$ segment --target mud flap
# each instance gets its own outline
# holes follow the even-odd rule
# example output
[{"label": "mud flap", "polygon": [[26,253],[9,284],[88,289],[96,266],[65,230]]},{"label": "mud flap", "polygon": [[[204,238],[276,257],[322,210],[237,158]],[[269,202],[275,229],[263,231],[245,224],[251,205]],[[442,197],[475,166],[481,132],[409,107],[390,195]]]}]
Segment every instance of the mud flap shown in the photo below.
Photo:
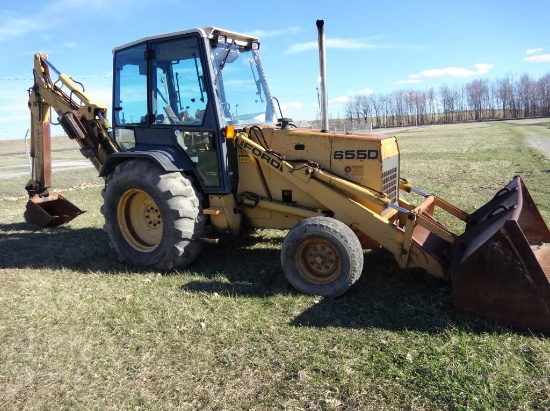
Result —
[{"label": "mud flap", "polygon": [[458,316],[490,319],[520,329],[550,334],[550,232],[520,177],[515,177],[509,184],[497,193],[493,199],[469,216],[465,231],[454,244],[451,264],[448,271],[453,291],[455,310]]},{"label": "mud flap", "polygon": [[36,226],[41,229],[47,227],[51,227],[60,225],[72,220],[85,212],[60,195],[55,193],[49,193],[49,195],[43,196],[35,195],[29,198],[24,215],[25,221]]}]

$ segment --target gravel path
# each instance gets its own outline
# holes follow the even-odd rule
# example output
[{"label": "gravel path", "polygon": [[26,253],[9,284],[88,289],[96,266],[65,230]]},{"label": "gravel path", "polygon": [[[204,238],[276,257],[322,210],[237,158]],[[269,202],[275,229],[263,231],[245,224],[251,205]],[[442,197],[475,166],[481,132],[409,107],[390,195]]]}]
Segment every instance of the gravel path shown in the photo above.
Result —
[{"label": "gravel path", "polygon": [[550,158],[550,137],[546,137],[538,135],[527,136],[527,142],[529,146],[535,148],[547,157]]},{"label": "gravel path", "polygon": [[525,127],[521,130],[525,137],[527,145],[538,150],[548,158],[550,158],[550,128],[546,125],[533,125]]}]

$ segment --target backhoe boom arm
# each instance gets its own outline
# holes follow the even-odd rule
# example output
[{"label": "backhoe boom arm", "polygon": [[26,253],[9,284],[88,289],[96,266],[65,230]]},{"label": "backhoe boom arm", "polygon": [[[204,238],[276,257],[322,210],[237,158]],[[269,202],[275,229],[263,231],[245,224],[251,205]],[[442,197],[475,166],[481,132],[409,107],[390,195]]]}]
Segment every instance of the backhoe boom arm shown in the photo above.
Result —
[{"label": "backhoe boom arm", "polygon": [[[59,72],[48,60],[45,54],[37,53],[34,57],[34,68],[33,72],[34,84],[29,93],[29,107],[31,111],[31,156],[33,160],[33,178],[35,182],[34,193],[43,193],[50,185],[51,172],[50,155],[50,108],[54,109],[58,116],[58,120],[69,137],[77,141],[84,156],[90,159],[94,166],[99,170],[109,154],[119,151],[117,144],[109,134],[110,125],[107,119],[107,110],[105,106],[94,101],[67,75]],[[54,82],[51,76],[51,70],[57,74],[58,80]]]},{"label": "backhoe boom arm", "polygon": [[[38,53],[34,57],[34,67],[33,71],[34,85],[29,90],[29,108],[31,112],[31,142],[30,153],[32,160],[32,178],[25,187],[30,197],[25,214],[26,220],[39,226],[58,225],[79,215],[83,212],[59,195],[48,192],[51,185],[51,133],[50,108],[56,111],[59,122],[69,137],[77,141],[84,156],[89,159],[99,172],[109,154],[119,151],[118,146],[109,134],[110,124],[106,118],[107,110],[105,106],[95,102],[67,75],[59,72],[48,60],[46,54]],[[55,82],[51,79],[51,71],[55,72],[58,78]]]}]

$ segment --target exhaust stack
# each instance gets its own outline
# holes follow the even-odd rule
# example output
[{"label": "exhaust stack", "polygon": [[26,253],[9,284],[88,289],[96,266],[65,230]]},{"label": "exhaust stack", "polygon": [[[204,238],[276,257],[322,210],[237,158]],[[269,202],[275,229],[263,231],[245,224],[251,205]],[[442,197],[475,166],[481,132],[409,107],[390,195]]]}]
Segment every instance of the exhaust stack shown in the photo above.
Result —
[{"label": "exhaust stack", "polygon": [[321,132],[327,132],[329,128],[328,119],[327,97],[326,88],[326,71],[325,48],[324,20],[317,20],[316,24],[318,31],[319,56],[320,74],[320,82],[321,124]]}]

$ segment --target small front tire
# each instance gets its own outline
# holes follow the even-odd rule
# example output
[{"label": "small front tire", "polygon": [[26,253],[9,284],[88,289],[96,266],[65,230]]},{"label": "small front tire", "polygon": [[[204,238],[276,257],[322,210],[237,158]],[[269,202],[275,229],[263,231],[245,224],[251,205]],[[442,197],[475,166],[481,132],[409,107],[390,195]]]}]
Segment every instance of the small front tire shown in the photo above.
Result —
[{"label": "small front tire", "polygon": [[314,217],[303,220],[289,231],[283,242],[281,253],[281,262],[285,276],[294,287],[303,293],[334,297],[342,295],[359,279],[363,268],[363,251],[360,243],[354,232],[342,222],[328,217]]}]

